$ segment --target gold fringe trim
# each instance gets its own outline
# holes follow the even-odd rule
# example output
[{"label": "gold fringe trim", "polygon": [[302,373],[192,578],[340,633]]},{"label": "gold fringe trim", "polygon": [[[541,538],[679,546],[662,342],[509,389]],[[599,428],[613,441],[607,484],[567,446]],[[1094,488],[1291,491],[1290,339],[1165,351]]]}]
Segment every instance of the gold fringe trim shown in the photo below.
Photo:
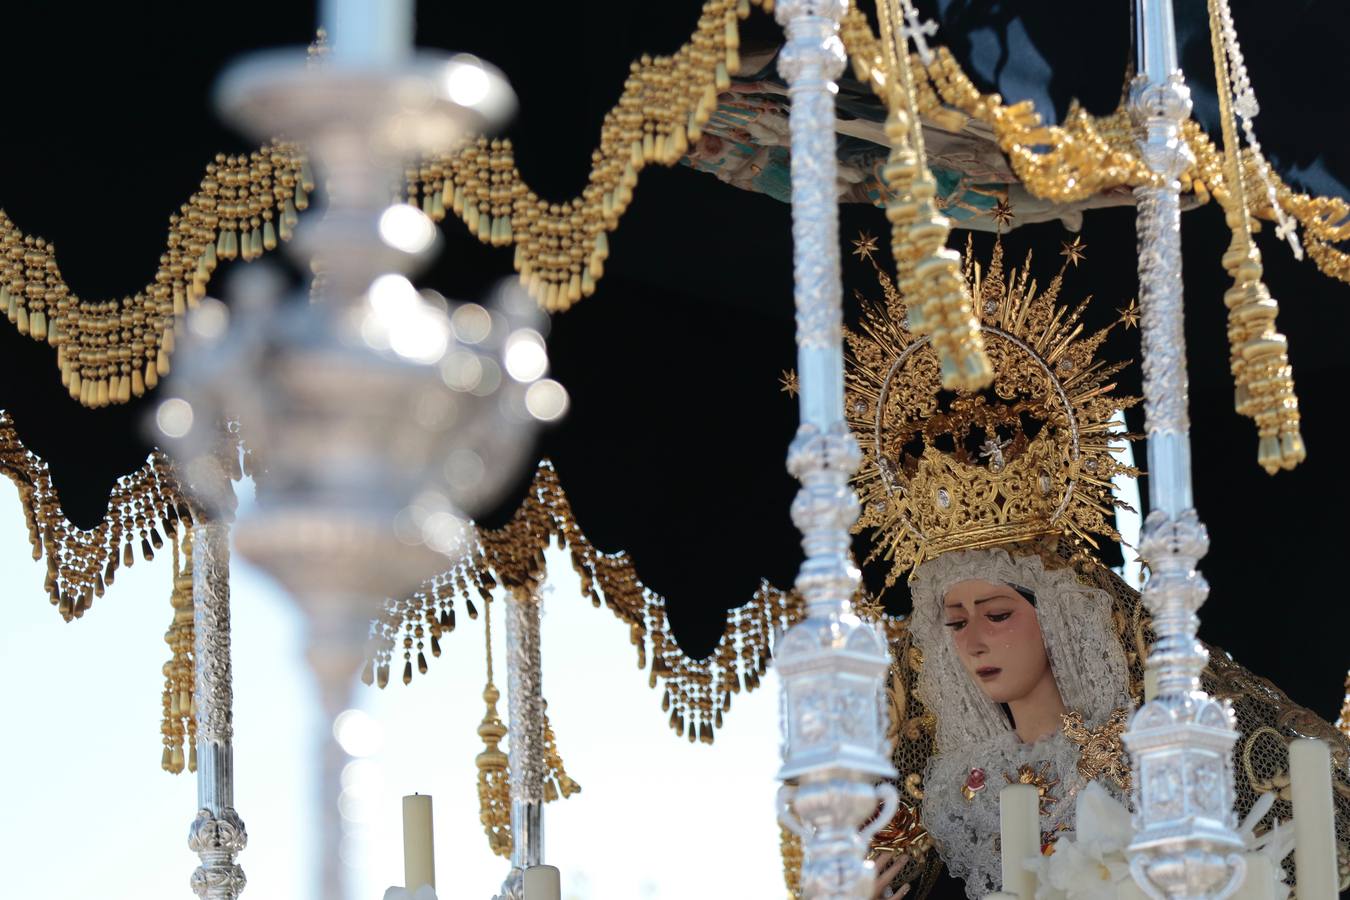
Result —
[{"label": "gold fringe trim", "polygon": [[429,159],[407,172],[407,200],[438,222],[450,210],[480,241],[498,247],[515,246],[514,265],[528,291],[549,311],[564,310],[594,291],[609,253],[608,238],[630,204],[642,170],[649,165],[675,166],[697,139],[740,66],[739,21],[748,17],[753,6],[771,6],[763,0],[706,0],[691,38],[671,56],[643,56],[632,64],[619,101],[604,118],[587,183],[579,195],[560,203],[551,203],[531,189],[515,165],[511,141],[482,139],[461,152]]},{"label": "gold fringe trim", "polygon": [[[596,550],[577,525],[552,463],[544,459],[539,466],[527,497],[508,524],[497,530],[480,529],[465,560],[406,599],[390,602],[373,627],[381,646],[368,661],[362,680],[383,687],[388,684],[391,660],[397,646],[409,646],[419,630],[430,634],[432,655],[439,656],[439,638],[456,627],[455,601],[462,601],[471,619],[478,617],[475,601],[490,602],[492,588],[531,589],[546,577],[544,550],[555,537],[560,549],[569,549],[583,590],[597,608],[604,605],[629,627],[639,667],[648,670],[650,687],[663,686],[662,707],[674,732],[692,742],[712,743],[735,694],[756,689],[769,664],[776,635],[803,617],[804,607],[798,596],[763,583],[748,603],[727,611],[723,635],[707,659],[692,659],[680,649],[669,629],[664,599],[643,586],[629,557],[623,553],[607,554]],[[404,664],[404,683],[412,680],[410,659]]]},{"label": "gold fringe trim", "polygon": [[176,327],[203,296],[219,260],[253,260],[290,237],[314,187],[307,161],[295,144],[275,141],[244,157],[219,154],[206,168],[200,187],[170,218],[166,248],[152,282],[139,293],[119,300],[84,301],[74,294],[61,275],[52,243],[24,233],[0,210],[0,311],[19,333],[54,346],[63,384],[73,398],[90,409],[126,402],[149,391],[169,372]]},{"label": "gold fringe trim", "polygon": [[[1006,105],[998,94],[981,94],[947,48],[937,47],[930,65],[912,56],[910,65],[927,77],[917,88],[919,113],[950,130],[960,130],[966,116],[988,125],[1018,178],[1033,195],[1057,202],[1078,201],[1109,189],[1150,184],[1154,178],[1139,154],[1135,128],[1124,105],[1106,116],[1093,117],[1074,103],[1061,125],[1046,125],[1029,100]],[[1339,197],[1320,197],[1294,192],[1272,171],[1279,206],[1304,227],[1303,244],[1322,273],[1350,284],[1350,255],[1329,245],[1350,239],[1350,203]],[[1193,118],[1183,124],[1183,133],[1197,159],[1195,165],[1181,176],[1182,191],[1193,191],[1203,203],[1213,196],[1227,212],[1235,202],[1228,187],[1222,155]],[[861,10],[851,6],[840,31],[858,78],[868,84],[885,71],[881,44]],[[1263,161],[1243,150],[1243,180],[1259,186]],[[1256,200],[1251,213],[1267,221],[1275,218],[1263,188],[1246,192]]]},{"label": "gold fringe trim", "polygon": [[[942,103],[990,126],[1015,173],[1031,193],[1056,202],[1077,201],[1111,188],[1151,185],[1155,178],[1138,153],[1136,130],[1124,106],[1105,117],[1092,117],[1076,106],[1071,107],[1064,127],[1045,126],[1029,101],[1005,106],[997,94],[981,95],[948,51],[939,47],[926,67],[915,55],[907,68],[892,60],[896,53],[876,38],[862,13],[852,9],[841,29],[858,77],[871,84],[880,97],[894,93],[894,72],[908,73],[911,68],[927,72],[929,89],[913,91],[918,112],[940,119],[946,113]],[[1183,130],[1197,161],[1181,178],[1181,187],[1204,199],[1211,194],[1220,203],[1233,230],[1233,241],[1223,261],[1235,284],[1224,296],[1229,310],[1230,368],[1235,381],[1237,412],[1252,419],[1258,427],[1258,463],[1269,473],[1293,468],[1306,457],[1286,338],[1274,328],[1278,306],[1261,280],[1260,254],[1250,236],[1252,225],[1247,196],[1265,196],[1266,191],[1247,190],[1246,181],[1259,180],[1266,164],[1253,154],[1240,155],[1227,92],[1229,84],[1221,45],[1215,44],[1215,67],[1228,153],[1221,154],[1191,119]],[[1332,251],[1315,233],[1308,236],[1315,261],[1329,259]],[[892,243],[902,278],[905,272],[899,228]],[[906,135],[889,121],[886,130],[898,149]],[[1292,194],[1276,177],[1276,197],[1287,198]],[[1323,271],[1336,277],[1348,274],[1323,267]],[[949,321],[961,320],[961,313],[953,308]],[[1292,207],[1286,211],[1303,221],[1305,217]]]},{"label": "gold fringe trim", "polygon": [[[739,22],[756,6],[769,12],[772,0],[707,0],[690,40],[671,56],[644,56],[633,63],[619,103],[606,114],[585,189],[567,201],[551,203],[532,191],[515,165],[511,141],[481,139],[461,151],[429,158],[405,171],[404,196],[438,222],[452,211],[483,244],[515,247],[514,265],[531,294],[548,310],[564,310],[596,289],[609,253],[609,237],[629,204],[643,168],[650,164],[676,165],[701,132],[740,64]],[[150,389],[169,371],[176,322],[203,295],[219,259],[254,259],[289,237],[315,186],[308,162],[296,144],[275,141],[246,156],[218,156],[207,168],[199,190],[171,217],[166,249],[152,283],[133,297],[88,303],[78,300],[61,277],[50,242],[23,233],[0,211],[0,310],[21,333],[55,346],[63,383],[74,398],[89,408],[121,403]],[[1124,107],[1097,118],[1072,105],[1062,126],[1045,125],[1030,100],[1006,105],[998,94],[981,94],[946,48],[935,48],[931,64],[911,56],[916,112],[946,128],[958,131],[968,116],[990,126],[1013,171],[1031,193],[1059,203],[1080,200],[1109,189],[1150,184],[1153,176],[1139,156],[1133,123]],[[1350,254],[1331,245],[1350,239],[1350,204],[1341,199],[1296,193],[1271,172],[1279,206],[1302,225],[1307,253],[1323,273],[1350,284]],[[1183,189],[1233,209],[1220,155],[1192,119],[1182,129],[1198,161],[1181,179]],[[840,31],[859,79],[884,91],[888,68],[880,41],[861,11],[851,6]],[[1259,179],[1265,161],[1244,153],[1244,178]],[[954,339],[969,342],[968,320],[958,317]],[[1274,216],[1262,198],[1252,213],[1266,219]],[[310,51],[317,59],[325,52],[322,36]]]},{"label": "gold fringe trim", "polygon": [[46,463],[24,447],[7,412],[0,410],[0,470],[18,487],[34,560],[47,559],[46,592],[65,620],[81,617],[113,581],[119,566],[131,566],[136,558],[135,546],[138,538],[141,558],[150,562],[166,540],[177,541],[180,524],[191,526],[192,518],[166,456],[156,450],[140,470],[118,479],[110,494],[108,512],[96,528],[85,531],[72,526],[63,512]]}]

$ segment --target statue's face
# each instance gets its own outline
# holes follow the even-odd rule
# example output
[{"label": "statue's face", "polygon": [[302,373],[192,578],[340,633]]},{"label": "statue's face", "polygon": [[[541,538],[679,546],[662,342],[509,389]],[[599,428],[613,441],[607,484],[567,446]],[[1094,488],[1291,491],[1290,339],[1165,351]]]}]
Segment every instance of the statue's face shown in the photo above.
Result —
[{"label": "statue's face", "polygon": [[966,580],[953,585],[944,598],[944,623],[951,632],[958,657],[973,680],[990,699],[997,703],[1014,703],[1030,695],[1035,687],[1045,679],[1052,677],[1035,607],[1013,588],[1005,584],[980,580]]}]

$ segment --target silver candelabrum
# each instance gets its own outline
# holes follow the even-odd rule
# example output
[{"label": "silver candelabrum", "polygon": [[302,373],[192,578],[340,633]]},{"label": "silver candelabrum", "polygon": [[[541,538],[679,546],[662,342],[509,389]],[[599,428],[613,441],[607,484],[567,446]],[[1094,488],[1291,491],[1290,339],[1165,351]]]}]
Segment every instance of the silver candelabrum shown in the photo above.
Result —
[{"label": "silver candelabrum", "polygon": [[[449,303],[416,290],[406,277],[430,255],[438,239],[434,224],[414,206],[391,202],[408,160],[453,150],[467,135],[489,133],[514,110],[514,97],[500,73],[473,57],[408,53],[410,6],[330,2],[325,20],[332,51],[317,64],[298,50],[260,55],[226,72],[218,87],[218,102],[227,118],[258,137],[282,134],[305,149],[324,188],[327,208],[303,221],[291,246],[299,260],[318,274],[312,302],[277,303],[276,277],[254,271],[238,277],[232,314],[209,298],[190,315],[180,364],[158,419],[189,476],[215,466],[207,443],[219,421],[233,420],[258,463],[258,502],[235,526],[236,545],[243,555],[275,576],[297,601],[308,625],[308,659],[319,683],[323,712],[323,800],[320,889],[325,900],[346,897],[337,798],[347,757],[331,733],[369,648],[370,623],[384,598],[404,596],[447,567],[467,543],[468,513],[491,501],[526,459],[531,431],[560,404],[530,397],[547,368],[539,311],[519,289],[504,288],[495,307]],[[561,385],[545,385],[565,400]]]},{"label": "silver candelabrum", "polygon": [[1199,675],[1208,659],[1197,639],[1198,611],[1209,589],[1196,567],[1208,548],[1208,535],[1193,506],[1192,494],[1180,234],[1180,176],[1192,159],[1180,129],[1191,108],[1189,93],[1178,67],[1171,0],[1137,0],[1136,11],[1141,72],[1133,86],[1129,105],[1140,129],[1141,152],[1157,183],[1136,188],[1143,370],[1151,511],[1145,522],[1140,553],[1151,569],[1142,597],[1152,615],[1157,640],[1146,664],[1158,674],[1158,695],[1136,712],[1124,739],[1132,757],[1136,836],[1128,851],[1134,881],[1152,898],[1225,898],[1238,888],[1245,874],[1241,837],[1237,835],[1232,750],[1238,735],[1230,706],[1201,691]]},{"label": "silver candelabrum", "polygon": [[[795,584],[807,601],[807,618],[789,630],[776,647],[775,663],[782,685],[783,764],[780,773],[780,820],[803,839],[802,897],[817,900],[869,897],[874,876],[865,856],[871,835],[892,817],[899,797],[887,780],[895,775],[886,741],[883,684],[889,661],[883,637],[850,610],[860,574],[851,561],[849,527],[858,515],[858,502],[848,482],[860,463],[860,450],[843,417],[842,311],[837,212],[834,81],[844,69],[845,55],[838,31],[848,0],[780,0],[775,11],[788,36],[777,62],[790,87],[792,223],[801,423],[789,450],[788,468],[803,484],[792,506],[792,519],[802,533],[806,558]],[[883,809],[871,826],[862,828],[882,798]]]}]

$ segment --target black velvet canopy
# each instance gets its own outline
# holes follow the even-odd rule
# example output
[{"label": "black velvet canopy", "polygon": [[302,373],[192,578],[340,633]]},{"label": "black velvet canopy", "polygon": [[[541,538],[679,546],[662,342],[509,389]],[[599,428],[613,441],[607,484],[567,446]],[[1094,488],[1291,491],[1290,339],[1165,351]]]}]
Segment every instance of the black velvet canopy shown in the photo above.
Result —
[{"label": "black velvet canopy", "polygon": [[[796,487],[782,465],[796,422],[796,404],[779,390],[779,373],[794,366],[789,206],[766,195],[740,191],[686,167],[648,171],[611,243],[611,257],[595,295],[554,318],[549,341],[554,374],[572,393],[571,415],[541,438],[537,455],[552,457],[582,528],[600,549],[629,551],[645,584],[665,596],[675,633],[689,654],[706,653],[722,630],[724,609],[746,602],[762,577],[788,587],[802,556],[787,510]],[[251,49],[310,41],[315,17],[306,4],[244,3],[202,6],[152,1],[135,8],[22,3],[7,10],[0,76],[10,99],[0,144],[0,206],[24,231],[53,241],[67,283],[82,297],[107,298],[139,291],[154,271],[170,213],[193,191],[210,157],[249,146],[218,123],[208,99],[222,65]],[[1342,519],[1349,504],[1339,435],[1350,365],[1343,348],[1350,326],[1350,288],[1293,259],[1285,246],[1263,233],[1267,285],[1281,302],[1280,328],[1289,338],[1310,459],[1295,471],[1269,477],[1257,467],[1255,429],[1233,411],[1220,260],[1229,233],[1212,203],[1183,217],[1196,501],[1214,544],[1201,566],[1213,589],[1200,633],[1328,719],[1339,708],[1350,616],[1339,602]],[[632,58],[674,50],[692,31],[700,3],[589,2],[571,4],[420,3],[418,44],[477,53],[503,69],[519,94],[522,113],[510,129],[520,170],[542,196],[569,197],[582,187],[604,112],[616,101]],[[1130,1],[1082,5],[943,1],[918,5],[941,22],[941,37],[983,89],[1033,101],[1046,118],[1061,119],[1073,97],[1098,114],[1116,108],[1130,61]],[[1263,112],[1256,124],[1268,157],[1295,187],[1346,197],[1350,168],[1342,131],[1349,86],[1338,43],[1350,30],[1350,9],[1335,0],[1262,3],[1234,0],[1234,13]],[[140,467],[149,449],[138,423],[156,398],[95,411],[68,399],[47,348],[0,324],[0,401],[27,447],[48,461],[67,516],[83,528],[100,521],[115,477]],[[1087,212],[1082,229],[1089,259],[1070,279],[1076,295],[1095,294],[1109,312],[1136,294],[1133,208]],[[484,248],[450,217],[441,259],[420,281],[453,298],[475,297],[512,269],[510,251]],[[1203,7],[1181,3],[1183,60],[1205,130],[1219,134]],[[1057,270],[1064,229],[1050,223],[1017,229],[1003,239],[1013,259],[1035,247],[1041,270]],[[879,208],[843,207],[841,236],[888,231]],[[744,45],[771,46],[782,38],[772,18],[757,12],[746,25]],[[844,293],[877,291],[868,269],[846,255]],[[530,472],[485,522],[502,521],[514,510]],[[8,597],[39,602],[40,585],[9,584]],[[1117,352],[1137,356],[1137,332],[1128,332]],[[887,600],[897,612],[909,602],[899,592]],[[1121,387],[1138,393],[1137,371]]]}]

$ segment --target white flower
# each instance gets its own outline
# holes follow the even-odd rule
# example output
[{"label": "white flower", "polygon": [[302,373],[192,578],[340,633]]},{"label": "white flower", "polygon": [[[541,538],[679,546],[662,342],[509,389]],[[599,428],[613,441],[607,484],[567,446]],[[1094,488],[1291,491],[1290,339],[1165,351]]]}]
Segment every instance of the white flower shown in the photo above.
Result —
[{"label": "white flower", "polygon": [[437,900],[435,889],[428,885],[422,885],[415,891],[410,891],[405,887],[389,887],[384,894],[383,900]]},{"label": "white flower", "polygon": [[1277,900],[1286,900],[1289,895],[1289,889],[1284,880],[1286,874],[1280,863],[1294,850],[1294,832],[1292,819],[1281,822],[1275,819],[1268,831],[1258,837],[1255,832],[1256,828],[1269,811],[1275,800],[1274,791],[1262,794],[1244,819],[1239,829],[1247,852],[1261,854],[1269,859],[1275,884],[1272,896]]},{"label": "white flower", "polygon": [[1075,808],[1076,840],[1079,845],[1091,845],[1097,848],[1096,853],[1105,854],[1124,851],[1133,838],[1134,832],[1130,812],[1098,783],[1093,781],[1078,795]]},{"label": "white flower", "polygon": [[[1076,832],[1059,837],[1051,856],[1028,861],[1027,867],[1037,872],[1036,900],[1115,900],[1119,884],[1131,877],[1124,851],[1133,839],[1132,819],[1127,809],[1094,781],[1078,795],[1075,808]],[[1260,854],[1269,859],[1275,884],[1272,896],[1278,900],[1287,900],[1289,893],[1281,863],[1294,849],[1293,823],[1275,821],[1267,832],[1257,837],[1256,828],[1269,812],[1275,798],[1273,793],[1266,793],[1257,801],[1239,828],[1247,853]]]},{"label": "white flower", "polygon": [[1036,900],[1115,900],[1119,884],[1130,877],[1124,850],[1133,837],[1130,812],[1096,782],[1091,782],[1078,796],[1075,809],[1076,833],[1059,837],[1052,855],[1027,862],[1027,866],[1037,872]]}]

